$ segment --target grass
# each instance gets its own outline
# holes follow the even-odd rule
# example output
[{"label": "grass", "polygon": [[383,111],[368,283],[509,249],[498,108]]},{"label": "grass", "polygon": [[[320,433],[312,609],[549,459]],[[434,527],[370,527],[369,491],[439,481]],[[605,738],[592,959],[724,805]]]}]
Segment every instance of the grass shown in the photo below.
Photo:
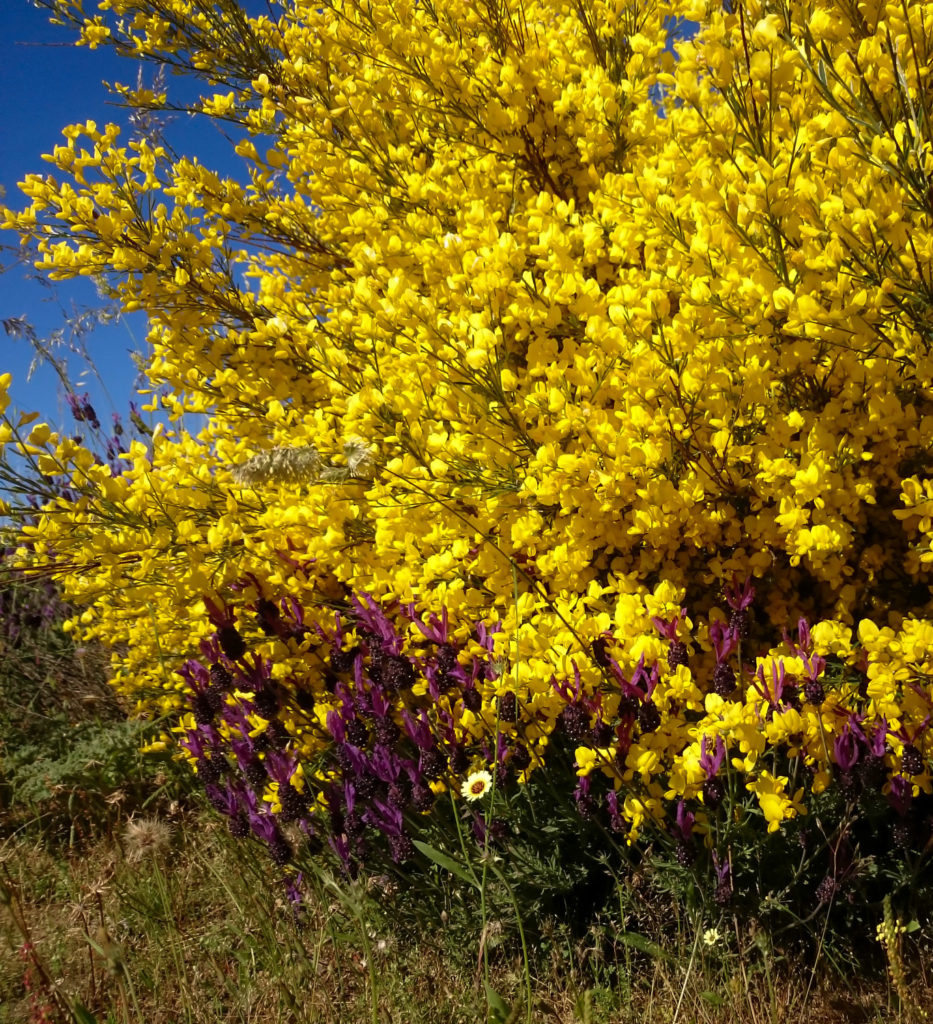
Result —
[{"label": "grass", "polygon": [[[861,977],[839,978],[822,969],[811,984],[808,965],[762,946],[738,960],[725,937],[691,935],[682,928],[662,947],[607,920],[574,940],[567,922],[552,921],[541,931],[526,974],[514,943],[496,944],[502,929],[494,919],[472,945],[463,943],[463,922],[452,921],[448,913],[426,914],[420,934],[393,925],[391,915],[379,912],[380,886],[334,886],[322,875],[305,913],[297,921],[269,863],[229,837],[210,812],[188,810],[154,822],[134,818],[112,834],[77,847],[50,843],[40,834],[8,836],[0,846],[0,873],[7,899],[0,915],[0,941],[9,954],[0,965],[0,1023],[43,1020],[24,984],[26,962],[17,952],[28,939],[34,945],[33,989],[63,1007],[84,1007],[99,1024],[218,1024],[224,1022],[300,1024],[339,1019],[350,1024],[466,1024],[478,1021],[631,1022],[852,1022],[913,1021],[933,1009],[933,983],[922,973],[923,947],[913,945],[904,965],[914,1009],[901,1007],[884,973],[881,946]],[[484,984],[479,942],[489,955],[489,981]],[[51,1020],[83,1019],[61,1012]]]}]

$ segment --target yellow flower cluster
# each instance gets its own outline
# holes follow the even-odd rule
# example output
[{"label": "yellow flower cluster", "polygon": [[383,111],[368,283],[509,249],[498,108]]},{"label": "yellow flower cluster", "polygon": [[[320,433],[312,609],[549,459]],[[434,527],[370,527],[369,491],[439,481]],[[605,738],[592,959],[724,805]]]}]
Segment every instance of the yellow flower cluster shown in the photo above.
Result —
[{"label": "yellow flower cluster", "polygon": [[[585,692],[597,693],[604,675],[591,656],[593,641],[611,631],[623,670],[664,660],[667,646],[650,622],[719,608],[732,576],[754,576],[760,619],[781,624],[807,615],[825,652],[854,658],[848,637],[855,624],[870,660],[869,701],[890,724],[921,721],[929,695],[933,496],[931,106],[927,70],[933,63],[933,2],[747,0],[728,12],[703,0],[533,0],[476,5],[468,0],[289,0],[278,15],[247,16],[233,0],[102,0],[91,17],[77,0],[54,0],[59,18],[80,25],[83,41],[186,67],[222,88],[195,104],[200,115],[234,127],[240,173],[219,174],[144,137],[121,145],[116,126],[73,125],[48,158],[55,172],[22,183],[29,207],[5,211],[4,225],[35,241],[52,277],[103,276],[126,309],[148,313],[152,394],[173,425],[132,446],[118,475],[68,439],[40,431],[25,445],[79,496],[56,502],[28,533],[32,557],[58,563],[70,598],[86,605],[80,628],[117,645],[116,683],[147,706],[178,707],[182,682],[171,672],[211,631],[203,599],[223,600],[236,580],[294,598],[326,619],[345,588],[449,612],[455,637],[465,645],[476,621],[499,622],[503,673],[483,691],[487,709],[508,689],[535,718],[542,747],[562,707],[549,682],[580,665]],[[628,748],[623,775],[645,789],[625,805],[634,823],[673,794],[696,792],[701,742],[723,735],[772,828],[801,809],[794,781],[757,765],[767,747],[786,746],[823,772],[852,705],[841,691],[822,705],[766,713],[760,689],[726,702],[683,665],[661,672],[655,699],[663,725]],[[256,638],[281,680],[310,672],[301,643]],[[700,23],[696,37],[665,50],[668,24],[681,17]],[[763,685],[801,671],[773,653],[760,663]],[[157,108],[165,96],[124,89],[128,101]],[[197,435],[183,429],[188,412],[205,418]],[[579,753],[583,772],[605,757]]]},{"label": "yellow flower cluster", "polygon": [[[679,666],[659,673],[650,700],[660,713],[655,726],[638,728],[619,733],[603,748],[588,740],[575,750],[577,773],[581,778],[600,771],[614,788],[630,794],[622,808],[635,837],[646,820],[662,821],[672,800],[700,801],[714,812],[726,791],[741,802],[737,787],[752,793],[770,832],[778,829],[782,822],[808,812],[802,801],[805,788],[819,795],[836,779],[858,792],[861,788],[899,795],[907,804],[921,793],[933,793],[925,736],[933,709],[933,625],[907,619],[902,630],[879,629],[869,620],[862,620],[857,634],[828,620],[803,631],[802,645],[789,639],[756,660],[755,669],[736,679],[737,688],[721,696],[710,683],[715,673],[708,656],[696,651],[694,667]],[[600,715],[611,721],[624,712],[624,697],[594,682],[585,692],[602,694]],[[712,823],[703,815],[699,825],[708,830]],[[708,647],[705,631],[700,631],[701,646]],[[791,774],[774,774],[775,765]]]}]

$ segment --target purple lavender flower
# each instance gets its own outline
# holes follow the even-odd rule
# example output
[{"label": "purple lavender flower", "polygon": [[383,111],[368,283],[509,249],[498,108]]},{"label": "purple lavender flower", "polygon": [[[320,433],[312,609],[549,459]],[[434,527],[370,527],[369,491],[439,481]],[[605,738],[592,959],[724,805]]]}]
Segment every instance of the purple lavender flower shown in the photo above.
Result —
[{"label": "purple lavender flower", "polygon": [[891,780],[887,797],[889,803],[899,816],[904,817],[910,808],[913,800],[912,787],[910,780],[903,775],[896,775]]},{"label": "purple lavender flower", "polygon": [[699,760],[700,766],[706,774],[707,778],[712,778],[718,774],[725,760],[726,754],[726,748],[721,735],[717,734],[712,754],[708,750],[709,742],[708,737],[704,734],[701,743],[701,752]]},{"label": "purple lavender flower", "polygon": [[262,631],[268,636],[276,636],[283,640],[292,637],[292,629],[283,619],[279,607],[273,602],[261,596],[255,606],[258,623]]},{"label": "purple lavender flower", "polygon": [[430,787],[420,782],[414,782],[412,789],[412,794],[411,799],[413,807],[418,811],[422,813],[428,812],[433,806],[435,802],[435,796]]},{"label": "purple lavender flower", "polygon": [[812,647],[812,642],[808,623],[806,619],[801,617],[798,622],[798,644],[800,651],[809,652]]},{"label": "purple lavender flower", "polygon": [[678,627],[685,620],[687,612],[682,608],[679,612],[677,617],[671,621],[655,618],[651,620],[658,632],[669,641],[668,658],[669,669],[673,670],[678,666],[687,665],[689,658],[689,651],[686,644],[678,638]]},{"label": "purple lavender flower", "polygon": [[285,879],[285,890],[286,898],[292,908],[296,924],[300,924],[302,912],[306,909],[306,904],[302,889],[303,889],[303,873],[299,871],[292,876]]},{"label": "purple lavender flower", "polygon": [[216,785],[209,784],[205,786],[205,792],[210,802],[215,809],[229,818],[236,817],[241,808],[240,792],[228,779],[223,787]]},{"label": "purple lavender flower", "polygon": [[590,730],[590,718],[589,714],[582,704],[574,703],[564,708],[559,717],[560,725],[571,741],[579,743],[589,736]]},{"label": "purple lavender flower", "polygon": [[933,717],[929,713],[913,732],[908,731],[906,727],[902,727],[892,734],[902,741],[901,770],[908,777],[916,776],[923,773],[925,764],[920,742],[922,737],[933,721]]},{"label": "purple lavender flower", "polygon": [[224,693],[213,685],[209,671],[197,660],[189,659],[177,671],[185,680],[189,687],[188,700],[197,725],[205,726],[213,722],[224,706]]},{"label": "purple lavender flower", "polygon": [[671,830],[676,843],[675,850],[676,859],[681,866],[686,867],[694,862],[696,854],[695,845],[693,839],[693,828],[695,821],[695,815],[686,809],[685,801],[679,800],[676,814],[675,823]]},{"label": "purple lavender flower", "polygon": [[381,831],[387,838],[392,859],[397,863],[411,858],[415,851],[410,839],[404,831],[403,822],[403,817],[401,809],[375,799],[366,813],[366,818],[369,824]]},{"label": "purple lavender flower", "polygon": [[199,725],[197,729],[186,731],[184,739],[179,741],[181,746],[188,751],[198,760],[203,760],[209,757],[209,753],[221,749],[221,738],[219,732],[211,725]]},{"label": "purple lavender flower", "polygon": [[877,728],[865,734],[870,753],[875,757],[880,759],[884,757],[887,751],[887,743],[888,723],[886,717],[883,716],[879,719]]},{"label": "purple lavender flower", "polygon": [[726,748],[721,736],[717,734],[715,747],[712,755],[708,750],[708,739],[705,734],[702,739],[699,763],[706,776],[702,788],[704,804],[714,809],[720,805],[725,795],[725,788],[718,774],[725,760],[726,754]]},{"label": "purple lavender flower", "polygon": [[857,763],[861,753],[860,745],[865,736],[859,727],[850,719],[845,725],[841,734],[835,738],[833,750],[836,763],[841,771],[846,774],[850,773]]},{"label": "purple lavender flower", "polygon": [[679,799],[675,817],[675,824],[673,830],[675,836],[679,839],[684,841],[688,841],[692,838],[694,825],[696,820],[695,814],[687,809],[684,799]]},{"label": "purple lavender flower", "polygon": [[414,603],[410,603],[402,607],[405,615],[419,630],[427,639],[438,645],[449,645],[449,621],[447,608],[442,606],[440,619],[434,612],[429,612],[427,624],[418,614]]},{"label": "purple lavender flower", "polygon": [[443,778],[448,762],[447,758],[436,746],[428,750],[422,750],[419,758],[418,769],[423,778],[429,781],[438,781]]},{"label": "purple lavender flower", "polygon": [[216,630],[216,639],[224,653],[231,661],[235,661],[242,657],[247,651],[246,645],[235,624],[235,620],[231,608],[225,604],[218,605],[206,595],[202,595],[202,599],[207,609],[209,618]]},{"label": "purple lavender flower", "polygon": [[346,737],[346,731],[343,717],[337,709],[332,709],[327,712],[326,721],[327,728],[337,744],[344,744]]},{"label": "purple lavender flower", "polygon": [[365,631],[381,641],[384,651],[396,655],[401,653],[403,641],[398,634],[394,625],[389,619],[377,601],[365,592],[361,592],[351,597],[351,603],[354,610],[354,618],[358,621]]},{"label": "purple lavender flower", "polygon": [[550,682],[552,687],[567,704],[571,704],[579,702],[581,698],[582,682],[582,676],[575,660],[570,661],[574,672],[574,689],[571,691],[568,685],[565,681],[558,681],[556,676],[552,675]]},{"label": "purple lavender flower", "polygon": [[595,803],[592,791],[592,781],[591,777],[587,775],[579,778],[574,793],[574,798],[578,812],[582,818],[588,819],[593,816],[595,809]]},{"label": "purple lavender flower", "polygon": [[408,737],[422,750],[429,750],[434,748],[436,741],[426,713],[422,708],[416,721],[406,709],[402,714],[403,726]]},{"label": "purple lavender flower", "polygon": [[713,620],[709,627],[710,638],[713,645],[714,653],[718,664],[724,663],[731,655],[737,645],[736,637],[721,620]]},{"label": "purple lavender flower", "polygon": [[644,656],[642,654],[629,683],[629,690],[635,693],[641,701],[649,701],[660,680],[660,673],[657,665],[652,665],[651,670],[646,670]]},{"label": "purple lavender flower", "polygon": [[517,721],[518,717],[518,704],[517,697],[514,691],[508,690],[499,696],[498,701],[498,716],[500,720],[505,723],[513,723]]},{"label": "purple lavender flower", "polygon": [[903,745],[901,760],[901,768],[904,775],[912,777],[922,774],[924,767],[924,761],[923,756],[919,748],[913,743]]},{"label": "purple lavender flower", "polygon": [[248,820],[253,833],[266,844],[273,860],[277,865],[282,866],[289,863],[294,855],[290,845],[283,835],[275,818],[271,813],[263,813],[251,808],[248,812]]},{"label": "purple lavender flower", "polygon": [[450,771],[456,775],[461,775],[465,773],[469,766],[469,758],[467,753],[462,744],[455,744],[451,746],[448,760]]},{"label": "purple lavender flower", "polygon": [[92,429],[96,430],[100,429],[100,423],[94,410],[86,393],[77,394],[70,392],[66,396],[73,418],[78,422],[87,422]]},{"label": "purple lavender flower", "polygon": [[728,857],[721,862],[716,849],[712,853],[712,859],[717,882],[714,897],[716,903],[723,905],[731,901],[733,893],[731,873],[731,862]]},{"label": "purple lavender flower", "polygon": [[606,793],[606,803],[610,818],[610,828],[617,833],[623,833],[626,829],[619,804],[618,793],[614,788]]},{"label": "purple lavender flower", "polygon": [[822,704],[825,698],[825,691],[820,678],[825,667],[825,659],[815,655],[801,654],[808,677],[803,687],[804,697],[811,703],[817,705]]},{"label": "purple lavender flower", "polygon": [[754,601],[755,590],[751,583],[751,576],[747,577],[740,589],[737,575],[733,580],[731,587],[726,589],[726,600],[732,610],[730,618],[729,628],[737,640],[742,640],[748,638],[748,609]]},{"label": "purple lavender flower", "polygon": [[493,638],[494,634],[502,630],[501,623],[495,622],[488,628],[484,622],[478,622],[476,625],[477,638],[480,645],[482,647],[492,655],[495,650],[495,646]]},{"label": "purple lavender flower", "polygon": [[507,822],[501,818],[494,818],[487,823],[484,817],[480,814],[474,814],[472,822],[472,831],[477,844],[484,849],[488,844],[501,844],[507,839],[511,831]]},{"label": "purple lavender flower", "polygon": [[610,666],[610,662],[607,648],[613,639],[611,633],[605,633],[593,640],[591,644],[593,659],[601,668],[608,669]]}]

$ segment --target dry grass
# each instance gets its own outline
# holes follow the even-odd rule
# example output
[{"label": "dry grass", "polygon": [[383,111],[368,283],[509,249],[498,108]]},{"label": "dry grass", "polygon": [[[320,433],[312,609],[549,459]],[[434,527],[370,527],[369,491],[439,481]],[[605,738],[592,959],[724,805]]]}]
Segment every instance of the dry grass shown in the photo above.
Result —
[{"label": "dry grass", "polygon": [[906,964],[915,1011],[900,1007],[884,975],[883,952],[856,977],[839,978],[819,969],[811,980],[809,965],[761,955],[739,960],[711,944],[684,935],[664,956],[652,956],[597,931],[574,943],[557,924],[536,949],[531,1010],[522,1005],[523,965],[502,947],[491,947],[489,984],[503,997],[505,1011],[491,1009],[477,969],[477,943],[469,947],[439,917],[417,937],[393,931],[384,923],[367,923],[362,932],[357,917],[338,896],[322,896],[301,927],[296,926],[273,869],[262,859],[251,861],[212,819],[189,818],[172,821],[132,821],[112,840],[102,840],[79,851],[56,851],[37,840],[7,839],[0,849],[0,867],[9,898],[0,915],[0,941],[11,954],[0,963],[0,1023],[19,1024],[41,1020],[23,985],[24,961],[16,954],[28,937],[60,1003],[82,1004],[101,1022],[144,1024],[317,1024],[338,1019],[349,1024],[462,1024],[499,1020],[599,1024],[776,1024],[891,1022],[907,1024],[933,1011],[933,991],[920,962]]}]

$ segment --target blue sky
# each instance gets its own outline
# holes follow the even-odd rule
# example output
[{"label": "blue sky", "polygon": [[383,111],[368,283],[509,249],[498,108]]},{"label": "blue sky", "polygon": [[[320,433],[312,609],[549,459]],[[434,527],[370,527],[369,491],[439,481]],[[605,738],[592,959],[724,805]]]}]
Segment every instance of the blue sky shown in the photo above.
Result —
[{"label": "blue sky", "polygon": [[[109,105],[103,79],[133,81],[136,67],[103,49],[93,51],[71,45],[72,32],[48,23],[47,14],[24,0],[4,0],[0,5],[0,93],[4,98],[4,129],[0,136],[0,181],[6,193],[6,202],[14,208],[26,204],[16,185],[28,172],[47,173],[51,167],[39,158],[61,141],[61,130],[68,124],[93,118],[98,121],[119,120],[119,111]],[[127,409],[136,373],[128,350],[145,336],[145,319],[135,316],[128,322],[97,328],[86,340],[104,383],[80,375],[80,362],[72,357],[67,366],[75,388],[88,391],[101,417]],[[65,316],[99,303],[94,285],[86,279],[52,288],[26,279],[27,268],[15,267],[0,276],[0,319],[25,316],[45,338],[63,326]],[[56,375],[46,368],[37,370],[30,383],[26,379],[34,351],[25,339],[15,339],[0,330],[0,371],[14,374],[13,401],[19,408],[40,410],[42,417],[63,425],[70,424]],[[6,245],[16,245],[16,235],[4,232],[0,240]]]},{"label": "blue sky", "polygon": [[[107,46],[93,50],[72,45],[73,32],[65,27],[49,25],[47,13],[25,0],[0,0],[0,93],[4,98],[4,126],[0,136],[0,180],[7,204],[16,209],[27,202],[16,186],[28,173],[49,173],[52,167],[40,157],[62,141],[61,130],[67,125],[92,119],[100,124],[115,121],[124,125],[126,112],[114,105],[103,81],[135,83],[139,64],[116,56]],[[75,389],[87,391],[102,422],[115,411],[125,414],[138,376],[129,352],[145,344],[146,320],[140,313],[95,329],[85,341],[101,379],[87,373],[79,358],[67,359],[68,375]],[[0,275],[0,320],[25,316],[46,339],[62,328],[66,317],[101,304],[93,283],[85,279],[57,284],[54,289],[27,277],[28,268],[16,267]],[[27,340],[9,337],[0,327],[0,371],[14,374],[13,402],[19,409],[39,411],[44,419],[69,428],[72,422],[56,374],[40,366],[27,381],[35,353]],[[237,173],[231,162],[231,148],[216,129],[181,114],[169,124],[166,134],[177,152],[195,155],[222,172]],[[170,100],[180,101],[209,90],[168,74],[167,83]],[[16,246],[15,233],[1,232],[0,244]],[[154,66],[144,67],[144,81],[151,82]],[[247,0],[246,9],[266,6],[258,0]],[[4,252],[4,264],[10,263],[10,253]],[[87,0],[86,8],[91,11],[95,0]]]}]

